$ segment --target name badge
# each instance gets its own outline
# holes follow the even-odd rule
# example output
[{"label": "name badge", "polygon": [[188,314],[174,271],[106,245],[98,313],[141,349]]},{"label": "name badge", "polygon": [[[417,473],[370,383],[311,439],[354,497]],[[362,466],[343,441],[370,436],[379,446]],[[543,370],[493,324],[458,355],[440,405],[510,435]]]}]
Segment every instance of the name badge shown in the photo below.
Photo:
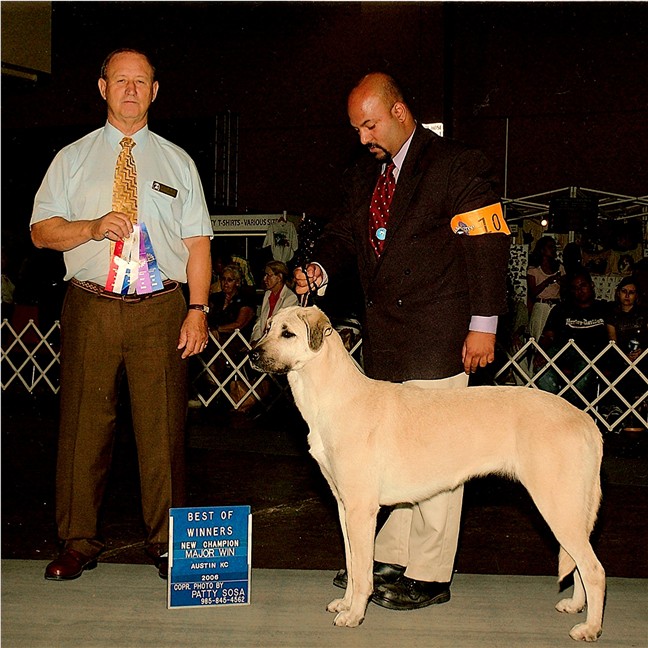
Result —
[{"label": "name badge", "polygon": [[178,195],[178,190],[163,184],[155,180],[152,184],[153,191],[154,190],[174,198]]},{"label": "name badge", "polygon": [[510,235],[510,230],[504,218],[501,203],[491,205],[457,215],[451,220],[451,227],[454,233],[471,236],[487,234],[495,234],[499,233],[503,234]]}]

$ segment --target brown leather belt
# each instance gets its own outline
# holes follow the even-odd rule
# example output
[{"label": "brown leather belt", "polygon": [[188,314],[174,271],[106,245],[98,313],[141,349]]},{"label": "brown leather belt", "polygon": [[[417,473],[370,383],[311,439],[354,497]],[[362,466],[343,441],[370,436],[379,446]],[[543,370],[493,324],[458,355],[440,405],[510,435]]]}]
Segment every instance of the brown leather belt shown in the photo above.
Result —
[{"label": "brown leather belt", "polygon": [[178,281],[168,280],[164,281],[162,289],[154,292],[142,295],[133,293],[124,295],[107,291],[103,287],[96,283],[89,281],[82,281],[72,278],[69,282],[74,286],[103,298],[118,300],[128,303],[138,303],[150,298],[169,293],[178,289],[180,285]]}]

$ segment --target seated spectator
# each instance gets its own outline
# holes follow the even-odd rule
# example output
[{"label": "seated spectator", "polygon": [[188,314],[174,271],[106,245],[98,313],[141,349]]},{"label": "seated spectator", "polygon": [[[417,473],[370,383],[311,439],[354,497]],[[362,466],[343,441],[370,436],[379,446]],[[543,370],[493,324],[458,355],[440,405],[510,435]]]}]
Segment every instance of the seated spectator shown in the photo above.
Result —
[{"label": "seated spectator", "polygon": [[265,267],[265,272],[263,280],[266,289],[264,295],[259,316],[254,326],[251,336],[251,342],[253,343],[259,340],[263,334],[268,320],[274,312],[286,307],[299,305],[297,297],[288,284],[291,274],[287,266],[282,261],[269,261]]},{"label": "seated spectator", "polygon": [[[581,268],[568,278],[569,298],[565,301],[561,301],[550,313],[539,341],[541,347],[553,358],[572,339],[580,350],[592,361],[608,344],[606,320],[609,309],[609,303],[596,299],[593,282],[588,271]],[[570,348],[556,360],[557,365],[566,376],[571,379],[576,376],[587,366],[587,362],[576,349]],[[596,391],[596,372],[589,370],[575,382],[574,386],[589,403],[594,398]],[[543,390],[558,393],[565,384],[557,372],[552,368],[544,372],[535,383]],[[568,400],[582,409],[584,401],[570,389],[564,396]],[[540,353],[535,357],[536,372],[545,362],[544,357]]]},{"label": "seated spectator", "polygon": [[[250,340],[253,346],[263,335],[268,319],[281,308],[298,305],[297,297],[288,286],[288,281],[291,275],[287,266],[282,261],[270,261],[265,265],[264,284],[266,289],[264,295],[259,316],[253,328]],[[244,414],[248,413],[261,400],[269,394],[271,386],[270,378],[265,377],[262,381],[255,385],[253,394],[246,396],[249,389],[243,381],[233,387],[237,394],[231,394],[239,403],[237,411]],[[259,374],[254,372],[248,373],[247,366],[241,369],[251,386],[258,381]]]},{"label": "seated spectator", "polygon": [[[249,339],[255,319],[256,308],[254,296],[242,284],[242,275],[240,267],[236,264],[229,264],[223,268],[221,278],[221,291],[210,294],[210,311],[208,317],[208,325],[212,334],[224,348],[224,354],[218,355],[210,368],[220,382],[225,382],[232,369],[232,365],[228,358],[236,365],[240,364],[248,349],[243,339]],[[247,389],[237,375],[231,381],[228,387],[232,399],[237,406],[242,399],[242,395]],[[231,337],[237,329],[241,336]]]},{"label": "seated spectator", "polygon": [[527,274],[527,297],[530,316],[529,323],[529,335],[538,341],[551,310],[560,301],[560,282],[565,273],[564,267],[557,259],[557,248],[555,239],[550,236],[543,236],[537,242],[533,251],[530,256]]},{"label": "seated spectator", "polygon": [[245,337],[249,336],[254,322],[256,308],[252,296],[245,290],[241,289],[242,279],[242,274],[238,265],[230,264],[223,268],[221,279],[221,292],[210,293],[210,312],[208,318],[209,329],[216,337],[227,339],[231,333],[238,329]]},{"label": "seated spectator", "polygon": [[[638,295],[638,286],[634,277],[626,277],[618,284],[615,294],[615,302],[609,313],[607,324],[609,339],[614,341],[631,362],[635,362],[648,346],[648,311],[644,308]],[[630,402],[643,410],[648,402],[638,403],[646,393],[647,388],[644,380],[633,371],[619,383],[618,389]],[[633,415],[623,420],[624,430],[629,433],[642,431],[645,426]],[[617,368],[619,373],[627,367],[627,363],[623,363]]]},{"label": "seated spectator", "polygon": [[635,265],[643,258],[643,247],[641,243],[642,235],[641,227],[639,221],[632,223],[625,221],[619,225],[612,243],[609,264],[609,272],[613,274],[618,274],[626,276],[632,275]]}]

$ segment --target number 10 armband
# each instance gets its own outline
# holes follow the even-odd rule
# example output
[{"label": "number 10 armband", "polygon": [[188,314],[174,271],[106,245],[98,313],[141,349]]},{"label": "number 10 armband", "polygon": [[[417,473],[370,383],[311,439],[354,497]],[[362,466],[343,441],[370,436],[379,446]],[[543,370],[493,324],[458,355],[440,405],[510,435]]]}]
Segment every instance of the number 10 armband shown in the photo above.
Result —
[{"label": "number 10 armband", "polygon": [[474,236],[486,234],[503,234],[510,235],[510,230],[504,218],[501,203],[496,203],[484,207],[454,216],[451,222],[451,227],[454,233],[463,235]]}]

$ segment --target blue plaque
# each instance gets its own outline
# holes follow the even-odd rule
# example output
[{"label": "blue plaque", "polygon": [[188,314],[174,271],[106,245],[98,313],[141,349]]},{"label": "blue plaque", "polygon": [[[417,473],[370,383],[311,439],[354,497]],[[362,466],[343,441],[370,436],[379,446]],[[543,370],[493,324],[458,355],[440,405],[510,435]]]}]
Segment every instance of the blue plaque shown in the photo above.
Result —
[{"label": "blue plaque", "polygon": [[222,605],[246,605],[250,603],[251,537],[251,511],[249,506],[231,506],[223,507],[170,508],[169,570],[168,583],[168,608],[195,607],[206,607]]}]

